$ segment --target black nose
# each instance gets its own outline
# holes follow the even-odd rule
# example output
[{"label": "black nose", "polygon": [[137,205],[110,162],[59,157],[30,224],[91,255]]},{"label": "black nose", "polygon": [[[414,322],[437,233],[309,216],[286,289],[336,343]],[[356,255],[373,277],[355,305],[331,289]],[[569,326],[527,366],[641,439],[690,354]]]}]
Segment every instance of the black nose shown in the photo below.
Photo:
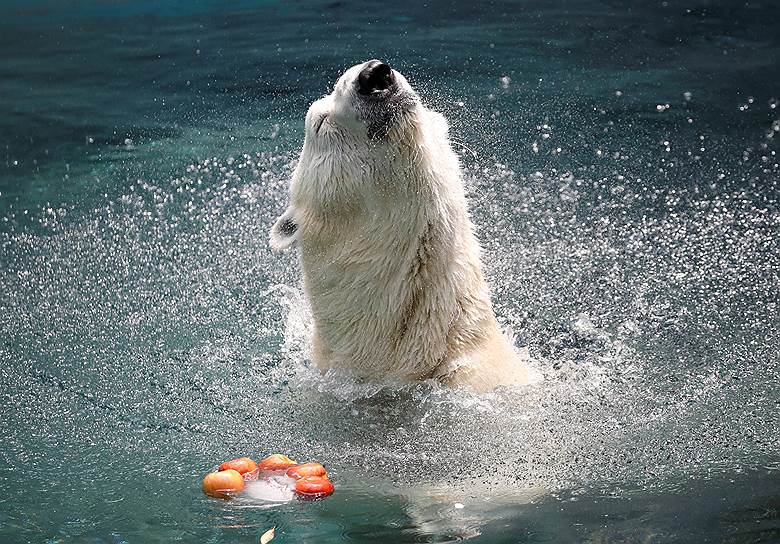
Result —
[{"label": "black nose", "polygon": [[391,68],[386,64],[378,60],[372,60],[367,62],[359,74],[357,80],[357,90],[360,94],[369,95],[376,91],[380,91],[388,89],[396,82]]}]

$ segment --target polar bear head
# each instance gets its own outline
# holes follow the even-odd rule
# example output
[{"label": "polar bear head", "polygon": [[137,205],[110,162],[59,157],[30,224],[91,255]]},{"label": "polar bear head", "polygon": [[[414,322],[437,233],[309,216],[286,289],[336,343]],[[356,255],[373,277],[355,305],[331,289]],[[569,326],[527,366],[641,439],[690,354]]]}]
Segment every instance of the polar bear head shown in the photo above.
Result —
[{"label": "polar bear head", "polygon": [[345,71],[335,84],[331,93],[315,101],[306,113],[304,148],[291,182],[291,205],[271,228],[270,243],[275,250],[293,246],[301,233],[300,227],[304,214],[312,218],[320,212],[317,218],[308,223],[321,226],[324,215],[334,219],[343,211],[351,209],[359,199],[373,199],[372,191],[386,191],[391,187],[408,182],[410,165],[425,158],[450,165],[446,168],[436,167],[453,180],[459,180],[458,161],[449,146],[447,122],[442,115],[424,107],[419,97],[404,76],[382,61],[374,59],[354,66]]},{"label": "polar bear head", "polygon": [[375,59],[351,67],[339,78],[331,93],[312,104],[306,117],[307,137],[312,139],[323,138],[328,140],[363,139],[375,140],[386,136],[394,124],[403,122],[406,116],[412,112],[419,103],[419,98],[403,75],[394,70],[388,65]]}]

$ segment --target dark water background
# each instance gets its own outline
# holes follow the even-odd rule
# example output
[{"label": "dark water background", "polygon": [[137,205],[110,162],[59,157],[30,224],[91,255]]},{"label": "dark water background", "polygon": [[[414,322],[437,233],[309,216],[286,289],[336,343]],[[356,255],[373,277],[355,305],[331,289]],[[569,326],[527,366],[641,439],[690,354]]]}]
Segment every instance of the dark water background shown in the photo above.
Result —
[{"label": "dark water background", "polygon": [[[278,542],[690,542],[780,542],[780,308],[780,31],[780,13],[775,2],[662,2],[378,3],[5,1],[0,9],[0,542],[257,542],[262,531],[276,524]],[[345,376],[319,376],[306,361],[308,319],[294,255],[269,252],[266,231],[286,203],[286,184],[302,141],[304,113],[346,67],[373,57],[384,59],[407,76],[429,105],[447,115],[460,154],[497,311],[535,358],[544,380],[535,386],[481,396],[424,385],[357,384]],[[209,500],[198,489],[203,474],[225,458],[276,451],[324,462],[333,472],[338,492],[327,501],[262,508],[253,502]]]}]

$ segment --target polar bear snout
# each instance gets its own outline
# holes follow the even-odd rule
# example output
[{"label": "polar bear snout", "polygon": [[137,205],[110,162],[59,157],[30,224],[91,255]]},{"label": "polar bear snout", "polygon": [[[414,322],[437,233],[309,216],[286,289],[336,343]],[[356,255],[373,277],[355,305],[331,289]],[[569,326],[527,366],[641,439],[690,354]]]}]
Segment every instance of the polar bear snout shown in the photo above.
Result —
[{"label": "polar bear snout", "polygon": [[396,85],[395,77],[393,71],[390,66],[376,59],[366,62],[358,75],[356,82],[356,88],[358,93],[364,95],[370,95],[391,89]]}]

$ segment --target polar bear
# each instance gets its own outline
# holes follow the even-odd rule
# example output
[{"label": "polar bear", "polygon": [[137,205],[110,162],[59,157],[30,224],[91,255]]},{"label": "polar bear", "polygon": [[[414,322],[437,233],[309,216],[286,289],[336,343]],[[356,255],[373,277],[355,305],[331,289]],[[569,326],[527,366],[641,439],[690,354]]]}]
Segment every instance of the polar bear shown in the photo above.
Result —
[{"label": "polar bear", "polygon": [[304,145],[290,184],[290,205],[271,228],[270,243],[275,250],[299,246],[305,294],[311,306],[314,323],[312,357],[323,373],[332,368],[346,369],[363,379],[438,380],[445,384],[470,386],[482,393],[499,385],[527,384],[530,370],[498,326],[481,268],[480,250],[467,209],[459,162],[449,143],[447,122],[441,114],[425,108],[405,77],[379,60],[371,60],[348,69],[337,82],[332,93],[312,103],[306,116]]}]

